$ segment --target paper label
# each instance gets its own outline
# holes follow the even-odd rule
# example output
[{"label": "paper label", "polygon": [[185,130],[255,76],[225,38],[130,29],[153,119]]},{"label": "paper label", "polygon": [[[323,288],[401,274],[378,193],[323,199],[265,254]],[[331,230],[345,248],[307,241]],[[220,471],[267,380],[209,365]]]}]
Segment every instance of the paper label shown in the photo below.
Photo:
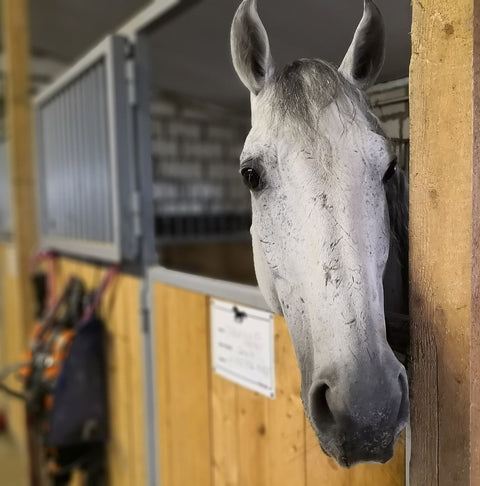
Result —
[{"label": "paper label", "polygon": [[273,314],[271,313],[211,298],[210,305],[211,342],[212,362],[213,368],[216,373],[242,386],[271,398],[275,398],[275,367],[274,344],[274,327]]}]

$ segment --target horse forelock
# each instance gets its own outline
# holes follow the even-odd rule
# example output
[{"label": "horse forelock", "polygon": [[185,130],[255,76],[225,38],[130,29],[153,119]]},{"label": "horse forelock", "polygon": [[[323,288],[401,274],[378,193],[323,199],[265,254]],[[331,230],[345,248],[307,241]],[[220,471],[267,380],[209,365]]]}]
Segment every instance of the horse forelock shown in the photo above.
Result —
[{"label": "horse forelock", "polygon": [[279,124],[289,120],[302,130],[313,136],[317,132],[322,115],[326,108],[335,103],[339,111],[346,122],[354,122],[359,113],[363,115],[363,119],[376,130],[380,127],[378,121],[371,112],[363,92],[348,82],[338,71],[336,67],[329,63],[318,59],[302,59],[296,61],[276,72],[264,91],[275,119]]}]

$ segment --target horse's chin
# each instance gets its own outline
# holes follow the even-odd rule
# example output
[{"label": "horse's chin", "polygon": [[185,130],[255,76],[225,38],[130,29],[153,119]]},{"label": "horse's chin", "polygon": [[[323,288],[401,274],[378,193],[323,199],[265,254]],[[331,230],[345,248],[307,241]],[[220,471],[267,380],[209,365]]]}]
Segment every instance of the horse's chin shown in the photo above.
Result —
[{"label": "horse's chin", "polygon": [[327,456],[335,460],[339,466],[346,468],[350,468],[356,465],[365,463],[384,464],[391,460],[394,454],[394,447],[399,434],[395,434],[395,436],[388,444],[374,447],[367,441],[361,444],[346,443],[340,439],[335,439],[326,437],[313,426],[314,430],[322,450]]},{"label": "horse's chin", "polygon": [[323,452],[329,457],[335,460],[342,468],[350,468],[355,466],[355,465],[367,463],[380,464],[384,464],[391,460],[394,454],[394,442],[392,442],[387,448],[375,451],[363,450],[365,451],[357,450],[353,453],[348,454],[340,450],[340,447],[332,447],[332,451],[327,448],[329,447],[324,447],[320,441],[320,446]]}]

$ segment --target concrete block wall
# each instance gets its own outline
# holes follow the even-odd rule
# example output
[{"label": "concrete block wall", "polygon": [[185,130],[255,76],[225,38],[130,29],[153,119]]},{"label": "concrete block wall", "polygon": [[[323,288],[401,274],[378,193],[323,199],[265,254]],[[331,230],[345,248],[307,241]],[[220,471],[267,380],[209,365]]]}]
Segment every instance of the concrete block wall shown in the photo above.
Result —
[{"label": "concrete block wall", "polygon": [[152,161],[153,165],[155,210],[158,215],[177,215],[248,214],[250,210],[250,196],[238,173],[239,158],[249,127],[249,116],[241,116],[210,105],[195,103],[188,100],[162,96],[153,101],[151,112],[152,128]]}]

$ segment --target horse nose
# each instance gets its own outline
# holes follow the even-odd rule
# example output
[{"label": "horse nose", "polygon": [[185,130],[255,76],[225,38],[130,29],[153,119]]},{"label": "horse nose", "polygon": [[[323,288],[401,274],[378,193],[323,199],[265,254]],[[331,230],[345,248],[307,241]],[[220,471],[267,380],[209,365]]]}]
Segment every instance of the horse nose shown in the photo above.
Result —
[{"label": "horse nose", "polygon": [[360,462],[371,461],[385,464],[393,455],[395,441],[406,425],[409,413],[408,385],[405,370],[398,361],[394,369],[383,369],[376,377],[367,371],[362,377],[361,371],[358,378],[350,383],[346,383],[346,377],[334,376],[330,373],[328,381],[319,377],[311,387],[309,393],[309,414],[312,425],[325,452],[336,459],[341,465],[348,467]]}]

